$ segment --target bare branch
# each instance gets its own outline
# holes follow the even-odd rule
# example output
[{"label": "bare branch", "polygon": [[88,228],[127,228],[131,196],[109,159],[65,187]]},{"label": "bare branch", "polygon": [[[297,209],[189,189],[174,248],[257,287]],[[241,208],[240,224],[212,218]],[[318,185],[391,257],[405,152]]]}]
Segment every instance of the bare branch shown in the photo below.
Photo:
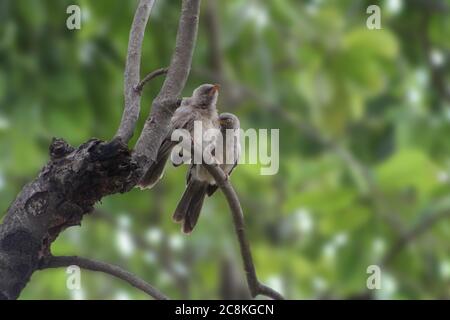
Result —
[{"label": "bare branch", "polygon": [[138,7],[136,10],[132,25],[130,32],[128,47],[124,77],[124,87],[125,105],[120,125],[116,134],[116,137],[121,139],[126,144],[132,137],[140,112],[140,94],[135,89],[139,82],[140,76],[141,51],[146,25],[154,4],[154,0],[140,0]]},{"label": "bare branch", "polygon": [[55,139],[50,147],[50,160],[33,181],[25,186],[10,206],[0,225],[0,299],[16,299],[28,282],[31,276],[39,267],[44,259],[50,255],[50,246],[63,230],[71,226],[80,224],[84,215],[93,210],[94,204],[107,195],[126,192],[136,185],[141,176],[143,163],[150,165],[148,159],[153,159],[164,135],[172,112],[179,102],[177,98],[184,86],[189,72],[197,31],[200,0],[184,0],[176,46],[169,72],[160,93],[155,101],[151,116],[147,122],[136,153],[131,153],[126,144],[132,136],[139,113],[140,94],[134,89],[139,83],[140,55],[144,31],[154,0],[141,0],[135,15],[130,35],[125,74],[125,108],[123,117],[115,139],[109,142],[91,139],[76,149],[60,139]]},{"label": "bare branch", "polygon": [[168,72],[168,68],[162,68],[155,70],[145,76],[141,81],[136,87],[135,90],[141,93],[141,92],[143,88],[148,82],[157,77],[165,74]]},{"label": "bare branch", "polygon": [[[175,284],[179,290],[183,299],[187,299],[189,296],[187,292],[188,288],[188,279],[189,275],[181,273],[177,269],[174,264],[168,244],[168,239],[167,235],[163,234],[160,247],[151,244],[140,234],[130,233],[131,238],[136,247],[145,251],[157,255],[158,259],[157,260],[158,265],[163,269],[175,280]],[[108,213],[98,209],[96,209],[89,217],[96,219],[100,219],[107,223],[112,227],[118,230],[122,228],[112,216]],[[158,215],[158,212],[152,212],[153,216]]]},{"label": "bare branch", "polygon": [[135,275],[117,266],[107,263],[75,256],[60,256],[56,257],[52,256],[47,259],[45,259],[43,263],[39,268],[40,270],[52,268],[66,267],[74,265],[87,270],[106,273],[127,282],[136,288],[144,292],[155,299],[160,300],[168,300],[168,297],[146,282]]},{"label": "bare branch", "polygon": [[162,87],[158,95],[153,102],[152,109],[135,147],[135,156],[138,161],[143,167],[144,173],[156,158],[157,151],[167,130],[170,119],[174,111],[178,106],[177,101],[182,92],[188,77],[190,71],[193,52],[196,41],[200,7],[200,0],[183,0],[180,21],[178,29],[175,48],[166,78]]},{"label": "bare branch", "polygon": [[127,191],[136,184],[137,176],[137,167],[128,148],[119,140],[104,142],[93,138],[76,149],[61,139],[54,139],[50,147],[50,160],[42,169],[36,178],[24,187],[10,206],[0,225],[0,299],[16,299],[29,280],[34,271],[38,268],[41,259],[50,254],[50,247],[53,242],[66,228],[76,225],[80,225],[83,217],[87,213],[92,211],[96,202],[108,195]]},{"label": "bare branch", "polygon": [[225,196],[229,205],[232,214],[235,231],[237,235],[240,247],[241,254],[243,259],[244,267],[246,273],[247,281],[252,297],[255,297],[260,294],[277,300],[285,299],[282,295],[276,291],[259,282],[254,265],[249,243],[245,231],[245,226],[242,208],[237,195],[229,180],[224,173],[219,167],[211,165],[203,164],[214,178],[217,184],[221,189]]},{"label": "bare branch", "polygon": [[438,213],[424,215],[424,217],[414,226],[410,230],[406,232],[395,242],[391,248],[382,259],[382,265],[390,265],[396,256],[409,244],[419,237],[438,222],[442,219],[446,219],[450,218],[450,210],[446,210]]}]

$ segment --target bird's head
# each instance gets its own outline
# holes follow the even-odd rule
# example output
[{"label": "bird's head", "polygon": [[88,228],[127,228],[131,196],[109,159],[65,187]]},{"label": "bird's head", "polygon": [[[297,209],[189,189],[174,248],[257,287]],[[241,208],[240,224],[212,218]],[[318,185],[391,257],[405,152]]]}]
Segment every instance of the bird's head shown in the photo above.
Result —
[{"label": "bird's head", "polygon": [[214,107],[215,107],[217,100],[218,96],[218,92],[220,87],[218,84],[204,84],[195,89],[192,96],[194,104],[199,106],[203,108]]},{"label": "bird's head", "polygon": [[219,120],[220,126],[222,130],[231,129],[239,129],[240,127],[240,122],[238,117],[233,114],[229,113],[222,113],[221,115],[220,113]]}]

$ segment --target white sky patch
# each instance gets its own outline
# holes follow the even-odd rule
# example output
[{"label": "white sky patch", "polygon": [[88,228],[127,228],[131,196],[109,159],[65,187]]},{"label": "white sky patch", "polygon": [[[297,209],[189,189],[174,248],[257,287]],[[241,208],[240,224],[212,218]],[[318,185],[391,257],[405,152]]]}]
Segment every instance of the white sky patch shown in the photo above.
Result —
[{"label": "white sky patch", "polygon": [[2,190],[5,186],[5,179],[3,174],[0,170],[0,190]]},{"label": "white sky patch", "polygon": [[1,115],[0,116],[0,131],[5,130],[6,130],[10,127],[10,123],[8,119],[5,117]]},{"label": "white sky patch", "polygon": [[127,292],[123,291],[118,291],[115,295],[114,299],[117,300],[130,300],[131,298],[129,294]]},{"label": "white sky patch", "polygon": [[174,263],[173,266],[174,271],[179,275],[181,276],[185,276],[188,275],[188,270],[184,264],[180,263]]},{"label": "white sky patch", "polygon": [[336,246],[337,247],[341,247],[347,244],[348,240],[348,234],[344,232],[340,232],[342,233],[338,233],[334,238],[334,242]]},{"label": "white sky patch", "polygon": [[446,120],[450,122],[450,108],[446,108],[446,110],[444,112]]},{"label": "white sky patch", "polygon": [[124,230],[118,230],[116,236],[116,244],[119,251],[123,256],[128,257],[133,254],[135,249],[134,244],[130,235],[128,231]]},{"label": "white sky patch", "polygon": [[325,280],[321,277],[314,277],[312,281],[312,285],[315,290],[319,292],[323,291],[327,288],[327,284]]},{"label": "white sky patch", "polygon": [[422,86],[428,85],[427,84],[429,80],[429,76],[428,73],[425,69],[421,68],[415,71],[415,76],[418,84]]},{"label": "white sky patch", "polygon": [[151,244],[155,244],[156,245],[160,243],[162,239],[162,233],[160,229],[155,227],[152,227],[151,229],[150,227],[146,233],[146,237],[147,241]]},{"label": "white sky patch", "polygon": [[163,270],[160,274],[160,280],[161,284],[165,285],[170,284],[174,281],[173,280],[169,273]]},{"label": "white sky patch", "polygon": [[372,244],[372,249],[374,253],[378,255],[382,254],[385,250],[386,245],[384,240],[381,238],[375,238]]},{"label": "white sky patch", "polygon": [[307,13],[312,16],[317,15],[317,14],[319,10],[318,6],[316,4],[312,3],[307,3],[309,4],[306,4],[305,8]]},{"label": "white sky patch", "polygon": [[319,11],[320,8],[318,8],[322,5],[323,1],[324,0],[313,0],[315,1],[308,2],[305,7],[307,13],[311,15],[316,15]]},{"label": "white sky patch", "polygon": [[81,15],[81,19],[83,24],[84,23],[88,22],[91,18],[91,12],[88,7],[84,6],[82,7],[80,7]]},{"label": "white sky patch", "polygon": [[184,244],[184,239],[181,235],[177,234],[173,234],[175,235],[171,235],[169,239],[169,246],[172,250],[177,251],[181,250],[183,248]]},{"label": "white sky patch", "polygon": [[381,275],[381,288],[380,290],[376,290],[377,297],[380,299],[392,299],[397,290],[397,282],[394,277],[389,274],[385,272],[384,271]]},{"label": "white sky patch", "polygon": [[408,101],[409,102],[413,104],[417,104],[420,102],[421,98],[421,93],[415,88],[410,88],[407,92],[406,97]]},{"label": "white sky patch", "polygon": [[432,65],[436,67],[440,67],[441,66],[445,63],[445,59],[444,55],[441,50],[436,49],[432,49],[430,53],[430,60]]},{"label": "white sky patch", "polygon": [[449,182],[450,178],[449,173],[443,170],[442,170],[437,173],[437,177],[436,177],[438,182],[444,184]]},{"label": "white sky patch", "polygon": [[269,18],[267,12],[267,10],[259,4],[257,4],[253,2],[250,3],[244,7],[244,18],[253,22],[257,28],[257,29],[261,30],[265,28],[267,26]]},{"label": "white sky patch", "polygon": [[267,280],[267,282],[268,286],[281,293],[282,295],[284,291],[284,289],[283,282],[280,276],[276,275],[271,275]]},{"label": "white sky patch", "polygon": [[386,3],[386,7],[387,11],[393,14],[397,14],[402,10],[403,6],[403,1],[401,0],[387,0]]},{"label": "white sky patch", "polygon": [[121,214],[118,218],[118,225],[122,228],[129,228],[131,225],[131,221],[130,217],[126,214]]},{"label": "white sky patch", "polygon": [[78,229],[70,228],[69,229],[65,231],[65,233],[69,240],[73,243],[77,245],[81,244],[81,235]]},{"label": "white sky patch", "polygon": [[446,279],[450,279],[450,261],[443,261],[440,265],[439,267],[442,278]]},{"label": "white sky patch", "polygon": [[331,260],[335,258],[337,249],[336,250],[336,245],[333,243],[328,243],[323,246],[322,251],[323,256],[328,260]]},{"label": "white sky patch", "polygon": [[348,235],[346,232],[342,232],[335,235],[332,240],[328,242],[323,246],[322,250],[322,254],[327,260],[331,260],[335,259],[338,249],[344,246],[348,243]]},{"label": "white sky patch", "polygon": [[85,294],[83,289],[78,289],[80,290],[70,290],[70,295],[72,300],[85,300]]},{"label": "white sky patch", "polygon": [[298,231],[302,233],[308,234],[309,233],[313,230],[314,224],[311,214],[307,209],[301,208],[295,212],[294,216],[295,222],[295,226]]},{"label": "white sky patch", "polygon": [[152,265],[156,263],[157,259],[157,257],[155,253],[151,252],[146,252],[144,255],[144,261],[148,262],[147,263]]}]

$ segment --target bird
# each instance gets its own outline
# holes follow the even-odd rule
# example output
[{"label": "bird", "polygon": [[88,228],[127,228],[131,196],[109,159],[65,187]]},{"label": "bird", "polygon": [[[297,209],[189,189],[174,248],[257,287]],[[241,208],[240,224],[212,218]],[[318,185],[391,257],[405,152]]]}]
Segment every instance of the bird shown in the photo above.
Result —
[{"label": "bird", "polygon": [[184,129],[188,131],[193,138],[194,136],[194,125],[195,121],[201,121],[202,125],[202,131],[205,132],[209,129],[219,129],[219,118],[216,106],[220,86],[217,84],[202,84],[194,90],[192,96],[183,98],[179,107],[175,111],[170,123],[168,132],[160,146],[157,153],[156,161],[152,163],[137,185],[142,189],[151,189],[161,179],[164,173],[164,168],[172,150],[179,142],[171,139],[173,131],[179,129]]},{"label": "bird", "polygon": [[[198,220],[204,200],[206,196],[212,196],[218,187],[214,179],[203,165],[192,163],[188,171],[186,181],[186,188],[177,206],[173,215],[174,222],[182,223],[182,232],[189,235],[193,230]],[[239,160],[241,151],[240,140],[240,122],[237,116],[230,113],[222,113],[219,117],[220,128],[221,146],[216,143],[214,155],[218,165],[224,172],[228,178],[231,173],[236,166]]]}]

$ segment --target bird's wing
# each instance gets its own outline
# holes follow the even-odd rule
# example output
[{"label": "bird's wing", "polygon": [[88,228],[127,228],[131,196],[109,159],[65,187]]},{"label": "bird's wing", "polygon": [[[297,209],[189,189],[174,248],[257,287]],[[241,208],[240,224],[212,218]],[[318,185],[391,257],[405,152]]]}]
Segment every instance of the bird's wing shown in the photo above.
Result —
[{"label": "bird's wing", "polygon": [[160,146],[158,150],[156,161],[152,163],[150,167],[145,174],[139,183],[140,188],[151,188],[162,178],[164,171],[165,165],[170,155],[171,151],[178,141],[172,141],[171,137],[174,130],[177,129],[184,129],[188,130],[192,127],[193,129],[193,114],[188,112],[185,110],[181,110],[181,112],[176,112],[172,118],[169,130],[166,136]]},{"label": "bird's wing", "polygon": [[[235,160],[233,165],[231,168],[228,173],[228,176],[231,176],[231,174],[236,166],[237,166],[239,161],[241,149],[240,145],[239,140],[236,140],[235,144],[234,153],[234,160]],[[209,197],[213,195],[216,191],[218,188],[217,184],[213,184],[215,185],[209,185],[207,189],[207,194]]]},{"label": "bird's wing", "polygon": [[186,184],[187,186],[192,179],[192,175],[194,168],[195,170],[195,165],[193,164],[191,164],[187,172],[186,177]]}]

